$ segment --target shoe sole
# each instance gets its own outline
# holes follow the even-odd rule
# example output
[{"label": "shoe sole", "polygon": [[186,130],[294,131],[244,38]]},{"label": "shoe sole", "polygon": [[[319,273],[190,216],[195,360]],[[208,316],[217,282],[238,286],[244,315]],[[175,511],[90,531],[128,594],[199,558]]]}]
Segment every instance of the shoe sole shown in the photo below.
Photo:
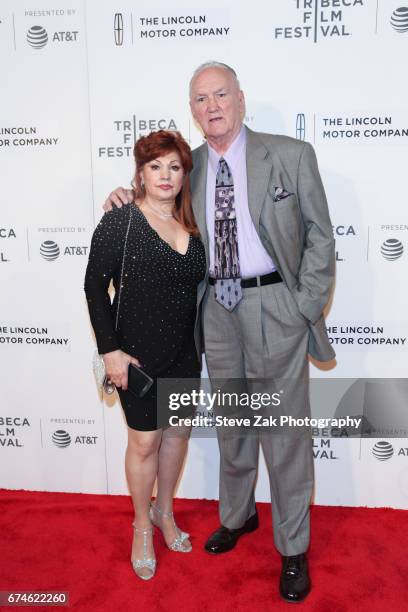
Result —
[{"label": "shoe sole", "polygon": [[288,599],[281,595],[281,599],[287,603],[298,604],[303,603],[308,596],[307,594],[304,598],[298,600]]},{"label": "shoe sole", "polygon": [[287,598],[279,591],[279,592],[281,599],[288,603],[298,604],[299,603],[303,603],[310,593],[310,591],[301,599],[296,600]]}]

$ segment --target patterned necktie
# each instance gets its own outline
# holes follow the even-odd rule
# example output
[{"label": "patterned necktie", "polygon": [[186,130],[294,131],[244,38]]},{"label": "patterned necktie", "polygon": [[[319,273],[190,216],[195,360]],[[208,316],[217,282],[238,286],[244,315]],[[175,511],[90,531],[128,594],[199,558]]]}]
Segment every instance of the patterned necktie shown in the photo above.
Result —
[{"label": "patterned necktie", "polygon": [[235,207],[233,178],[227,163],[222,157],[219,162],[216,179],[215,200],[215,256],[214,263],[215,285],[215,299],[228,310],[232,311],[242,298],[237,232],[237,224]]}]

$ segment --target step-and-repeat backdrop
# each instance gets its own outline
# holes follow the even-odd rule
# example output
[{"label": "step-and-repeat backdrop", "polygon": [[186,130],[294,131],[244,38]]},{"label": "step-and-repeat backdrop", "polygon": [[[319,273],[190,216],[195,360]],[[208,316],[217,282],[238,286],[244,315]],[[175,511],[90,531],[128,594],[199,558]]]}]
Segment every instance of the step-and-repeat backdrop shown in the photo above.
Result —
[{"label": "step-and-repeat backdrop", "polygon": [[[337,363],[323,369],[310,365],[315,379],[369,379],[407,378],[408,336],[408,290],[406,286],[408,254],[407,175],[408,143],[408,0],[253,0],[250,4],[227,0],[192,0],[170,3],[166,0],[37,2],[3,0],[0,10],[0,44],[3,87],[0,104],[0,165],[1,179],[0,250],[1,288],[0,337],[1,378],[0,395],[0,487],[38,490],[127,493],[123,464],[126,441],[125,423],[117,399],[100,400],[91,369],[94,342],[83,292],[83,280],[92,232],[102,213],[103,200],[115,186],[129,185],[133,171],[132,147],[136,138],[158,128],[179,129],[194,147],[203,140],[191,117],[188,104],[188,83],[195,66],[212,58],[234,66],[246,95],[246,123],[252,129],[289,135],[311,142],[316,150],[329,201],[336,244],[337,276],[334,297],[328,313],[329,333],[337,353]],[[408,442],[390,430],[388,435],[361,440],[315,432],[316,503],[408,507]],[[216,439],[193,437],[178,493],[179,497],[218,498],[218,453]],[[256,497],[269,500],[269,484],[262,459]],[[391,407],[383,400],[384,415]]]}]

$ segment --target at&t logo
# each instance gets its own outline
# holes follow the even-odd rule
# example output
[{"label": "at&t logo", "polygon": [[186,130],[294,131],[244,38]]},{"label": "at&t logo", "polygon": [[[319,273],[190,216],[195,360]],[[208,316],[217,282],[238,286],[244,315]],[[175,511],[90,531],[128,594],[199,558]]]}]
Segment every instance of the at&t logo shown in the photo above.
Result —
[{"label": "at&t logo", "polygon": [[386,440],[381,440],[376,443],[372,449],[372,453],[375,458],[380,461],[386,461],[390,459],[394,456],[401,456],[408,457],[408,447],[403,447],[399,448],[398,452],[394,451],[394,448],[392,444]]},{"label": "at&t logo", "polygon": [[43,258],[47,261],[53,261],[58,258],[60,254],[60,250],[58,245],[55,241],[47,240],[42,243],[40,247],[40,253]]},{"label": "at&t logo", "polygon": [[[41,49],[45,47],[49,40],[48,34],[45,28],[39,25],[33,25],[28,31],[26,36],[27,42],[33,49]],[[51,41],[53,43],[66,42],[70,43],[78,40],[79,31],[57,31],[52,34]]]},{"label": "at&t logo", "polygon": [[408,32],[408,7],[400,7],[395,10],[392,14],[390,22],[392,27],[396,32],[400,33],[404,33]]},{"label": "at&t logo", "polygon": [[[59,448],[66,448],[71,445],[72,440],[71,436],[67,431],[63,430],[56,430],[52,435],[52,443]],[[74,444],[87,445],[96,445],[97,436],[83,435],[77,435],[74,440]]]},{"label": "at&t logo", "polygon": [[52,435],[52,440],[55,445],[59,448],[64,448],[68,447],[71,443],[71,437],[68,432],[67,432],[63,430],[56,430]]},{"label": "at&t logo", "polygon": [[[55,242],[50,240],[46,240],[41,244],[40,249],[40,255],[47,261],[55,261],[59,257],[61,252],[59,245]],[[88,252],[88,246],[66,246],[63,252],[63,256],[86,256]]]},{"label": "at&t logo", "polygon": [[48,39],[48,35],[46,30],[42,26],[36,25],[30,28],[27,33],[27,41],[30,46],[35,49],[41,49],[47,45]]},{"label": "at&t logo", "polygon": [[372,450],[374,457],[380,461],[385,461],[389,459],[393,456],[394,452],[393,446],[387,441],[384,440],[377,442],[374,446]]},{"label": "at&t logo", "polygon": [[399,259],[403,254],[404,250],[403,245],[399,239],[391,238],[386,240],[382,243],[380,251],[385,260],[392,261]]}]

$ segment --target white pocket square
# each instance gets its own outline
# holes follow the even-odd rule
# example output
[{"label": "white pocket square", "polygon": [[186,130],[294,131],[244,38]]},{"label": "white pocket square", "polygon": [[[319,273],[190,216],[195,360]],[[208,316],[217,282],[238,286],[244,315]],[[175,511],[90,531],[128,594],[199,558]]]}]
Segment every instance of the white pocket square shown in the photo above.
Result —
[{"label": "white pocket square", "polygon": [[277,202],[286,198],[289,196],[294,195],[292,192],[287,191],[281,187],[275,185],[274,190],[275,188],[274,198],[273,202]]}]

